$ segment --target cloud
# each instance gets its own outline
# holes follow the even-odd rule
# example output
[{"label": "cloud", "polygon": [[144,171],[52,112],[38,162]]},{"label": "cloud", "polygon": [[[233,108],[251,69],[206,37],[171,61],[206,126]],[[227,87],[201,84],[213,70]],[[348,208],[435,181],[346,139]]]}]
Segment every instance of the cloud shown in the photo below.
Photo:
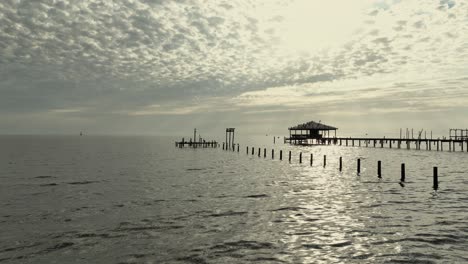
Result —
[{"label": "cloud", "polygon": [[[210,2],[195,0],[164,1],[150,0],[80,1],[58,0],[18,1],[0,1],[0,110],[3,115],[35,113],[45,113],[98,116],[106,114],[130,117],[140,116],[187,115],[222,110],[265,114],[276,110],[267,108],[274,104],[285,111],[318,104],[331,111],[348,104],[362,104],[359,111],[373,111],[380,108],[419,111],[430,111],[429,103],[410,102],[416,98],[427,98],[435,109],[463,105],[461,96],[465,96],[466,82],[460,80],[466,73],[468,54],[467,24],[468,6],[464,1],[363,1],[337,6],[337,0],[322,4],[312,1],[216,1]],[[408,81],[414,85],[399,89],[391,86],[401,81]],[[362,85],[363,80],[373,83],[385,78],[384,85]],[[453,81],[457,88],[437,80]],[[219,103],[221,97],[226,104]],[[354,87],[342,88],[349,84]]]}]

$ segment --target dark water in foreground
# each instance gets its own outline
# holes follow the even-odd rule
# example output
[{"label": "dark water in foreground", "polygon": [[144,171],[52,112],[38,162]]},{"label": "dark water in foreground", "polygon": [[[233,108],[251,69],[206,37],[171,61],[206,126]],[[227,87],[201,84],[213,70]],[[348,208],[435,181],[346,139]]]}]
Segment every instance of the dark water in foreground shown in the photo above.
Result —
[{"label": "dark water in foreground", "polygon": [[[464,263],[468,262],[468,174],[467,153],[455,153],[343,147],[325,147],[293,148],[293,162],[278,161],[279,149],[288,150],[288,146],[276,144],[276,160],[271,160],[271,146],[267,146],[268,158],[246,155],[244,142],[239,153],[226,152],[219,149],[175,149],[172,139],[151,137],[63,137],[1,136],[0,144],[0,263]],[[439,166],[440,189],[436,194],[432,189],[432,166]],[[403,189],[398,183],[400,162],[406,162],[407,182]],[[357,156],[362,158],[363,173],[359,177],[355,175]],[[383,161],[383,179],[376,178],[376,161]],[[337,169],[338,157],[343,156],[344,170],[341,174]],[[298,164],[298,151],[303,151],[304,164]],[[324,153],[328,157],[326,169],[321,165]],[[310,152],[315,158],[314,166],[309,166]],[[267,145],[257,143],[256,148]]]}]

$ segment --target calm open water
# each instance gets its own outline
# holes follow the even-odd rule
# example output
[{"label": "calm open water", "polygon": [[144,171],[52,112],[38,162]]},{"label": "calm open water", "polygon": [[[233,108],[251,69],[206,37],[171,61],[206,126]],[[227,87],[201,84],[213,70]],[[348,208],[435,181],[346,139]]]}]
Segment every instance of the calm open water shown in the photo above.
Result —
[{"label": "calm open water", "polygon": [[[468,153],[343,147],[330,146],[296,147],[270,143],[271,138],[247,139],[241,142],[240,153],[227,152],[220,149],[176,149],[172,138],[149,137],[44,136],[0,136],[0,263],[464,263],[468,262]],[[432,191],[432,166],[439,166],[440,191]],[[403,189],[399,184],[401,162],[406,163],[406,184]],[[376,177],[376,160],[382,160],[382,180]],[[362,176],[355,175],[357,157],[362,159]],[[256,147],[255,155],[246,155],[246,145]],[[343,157],[343,173],[338,173],[338,158]],[[291,165],[287,160],[287,150],[292,150],[293,157]],[[299,151],[303,151],[303,164],[298,163]],[[314,165],[309,165],[310,153],[314,153]],[[327,155],[327,167],[322,167],[323,155]],[[278,161],[279,149],[283,150],[283,161]],[[262,158],[257,157],[258,147],[262,147]],[[275,160],[271,160],[272,145],[275,149]],[[267,159],[263,158],[263,147],[267,147]]]}]

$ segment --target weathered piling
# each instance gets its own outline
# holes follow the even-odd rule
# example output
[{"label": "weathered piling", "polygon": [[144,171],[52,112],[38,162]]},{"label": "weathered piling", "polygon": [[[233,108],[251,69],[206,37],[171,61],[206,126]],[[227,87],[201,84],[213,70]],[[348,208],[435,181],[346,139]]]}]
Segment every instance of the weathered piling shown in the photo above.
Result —
[{"label": "weathered piling", "polygon": [[289,151],[289,162],[291,162],[291,151]]},{"label": "weathered piling", "polygon": [[266,148],[264,148],[264,158],[266,158]]},{"label": "weathered piling", "polygon": [[237,152],[239,152],[240,145],[238,143],[237,146]]},{"label": "weathered piling", "polygon": [[339,160],[339,170],[341,173],[342,169],[342,157],[340,157]]},{"label": "weathered piling", "polygon": [[254,152],[255,148],[253,146],[252,148],[251,155],[254,155]]},{"label": "weathered piling", "polygon": [[223,141],[223,148],[221,149],[225,150],[225,143]]},{"label": "weathered piling", "polygon": [[262,156],[261,155],[261,148],[258,148],[258,157]]},{"label": "weathered piling", "polygon": [[361,169],[361,160],[359,159],[357,159],[357,175],[360,175]]},{"label": "weathered piling", "polygon": [[326,167],[326,155],[324,155],[323,162],[323,166]]},{"label": "weathered piling", "polygon": [[282,150],[280,150],[280,160],[282,160]]},{"label": "weathered piling", "polygon": [[438,167],[433,167],[433,189],[437,191],[438,189]]},{"label": "weathered piling", "polygon": [[248,156],[249,152],[249,147],[247,145],[246,149],[246,153]]},{"label": "weathered piling", "polygon": [[274,158],[274,149],[272,149],[271,156],[273,160]]},{"label": "weathered piling", "polygon": [[299,157],[299,163],[302,163],[302,152],[300,152]]},{"label": "weathered piling", "polygon": [[381,169],[381,161],[379,160],[377,164],[377,172],[378,178],[382,178]]},{"label": "weathered piling", "polygon": [[314,165],[313,164],[313,154],[310,154],[310,166]]},{"label": "weathered piling", "polygon": [[401,175],[400,182],[405,182],[405,163],[402,163],[401,166]]}]

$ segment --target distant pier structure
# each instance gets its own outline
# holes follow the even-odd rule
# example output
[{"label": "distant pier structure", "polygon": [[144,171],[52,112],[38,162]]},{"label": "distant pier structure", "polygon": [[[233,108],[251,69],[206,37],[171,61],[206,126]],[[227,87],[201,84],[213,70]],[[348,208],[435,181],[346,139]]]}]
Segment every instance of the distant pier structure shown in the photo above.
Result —
[{"label": "distant pier structure", "polygon": [[320,121],[318,122],[311,121],[306,123],[301,124],[288,128],[289,132],[289,137],[284,139],[285,143],[298,144],[304,145],[315,144],[322,144],[323,140],[330,138],[330,131],[333,131],[334,133],[333,137],[336,138],[336,131],[338,128],[320,123]]},{"label": "distant pier structure", "polygon": [[[449,129],[449,137],[437,138],[432,138],[432,131],[428,139],[426,133],[422,134],[423,130],[418,132],[417,139],[413,135],[413,130],[406,129],[406,135],[402,136],[402,129],[400,129],[400,138],[372,137],[337,137],[336,132],[337,128],[312,121],[309,122],[288,128],[289,132],[289,137],[284,137],[284,142],[296,145],[338,145],[343,146],[385,148],[383,147],[402,149],[402,148],[419,150],[423,149],[430,150],[444,151],[444,145],[446,150],[451,152],[455,151],[468,152],[468,129]],[[334,132],[333,138],[330,135],[330,131]]]},{"label": "distant pier structure", "polygon": [[229,150],[234,149],[235,147],[234,139],[235,133],[235,128],[226,128],[226,149]]},{"label": "distant pier structure", "polygon": [[199,148],[197,147],[204,148],[210,147],[214,148],[218,147],[218,142],[217,142],[213,140],[207,140],[201,137],[200,133],[197,140],[197,129],[195,128],[194,130],[193,141],[191,137],[187,142],[184,137],[183,139],[182,137],[181,141],[177,141],[175,142],[175,146],[181,148],[188,146],[186,147]]}]

